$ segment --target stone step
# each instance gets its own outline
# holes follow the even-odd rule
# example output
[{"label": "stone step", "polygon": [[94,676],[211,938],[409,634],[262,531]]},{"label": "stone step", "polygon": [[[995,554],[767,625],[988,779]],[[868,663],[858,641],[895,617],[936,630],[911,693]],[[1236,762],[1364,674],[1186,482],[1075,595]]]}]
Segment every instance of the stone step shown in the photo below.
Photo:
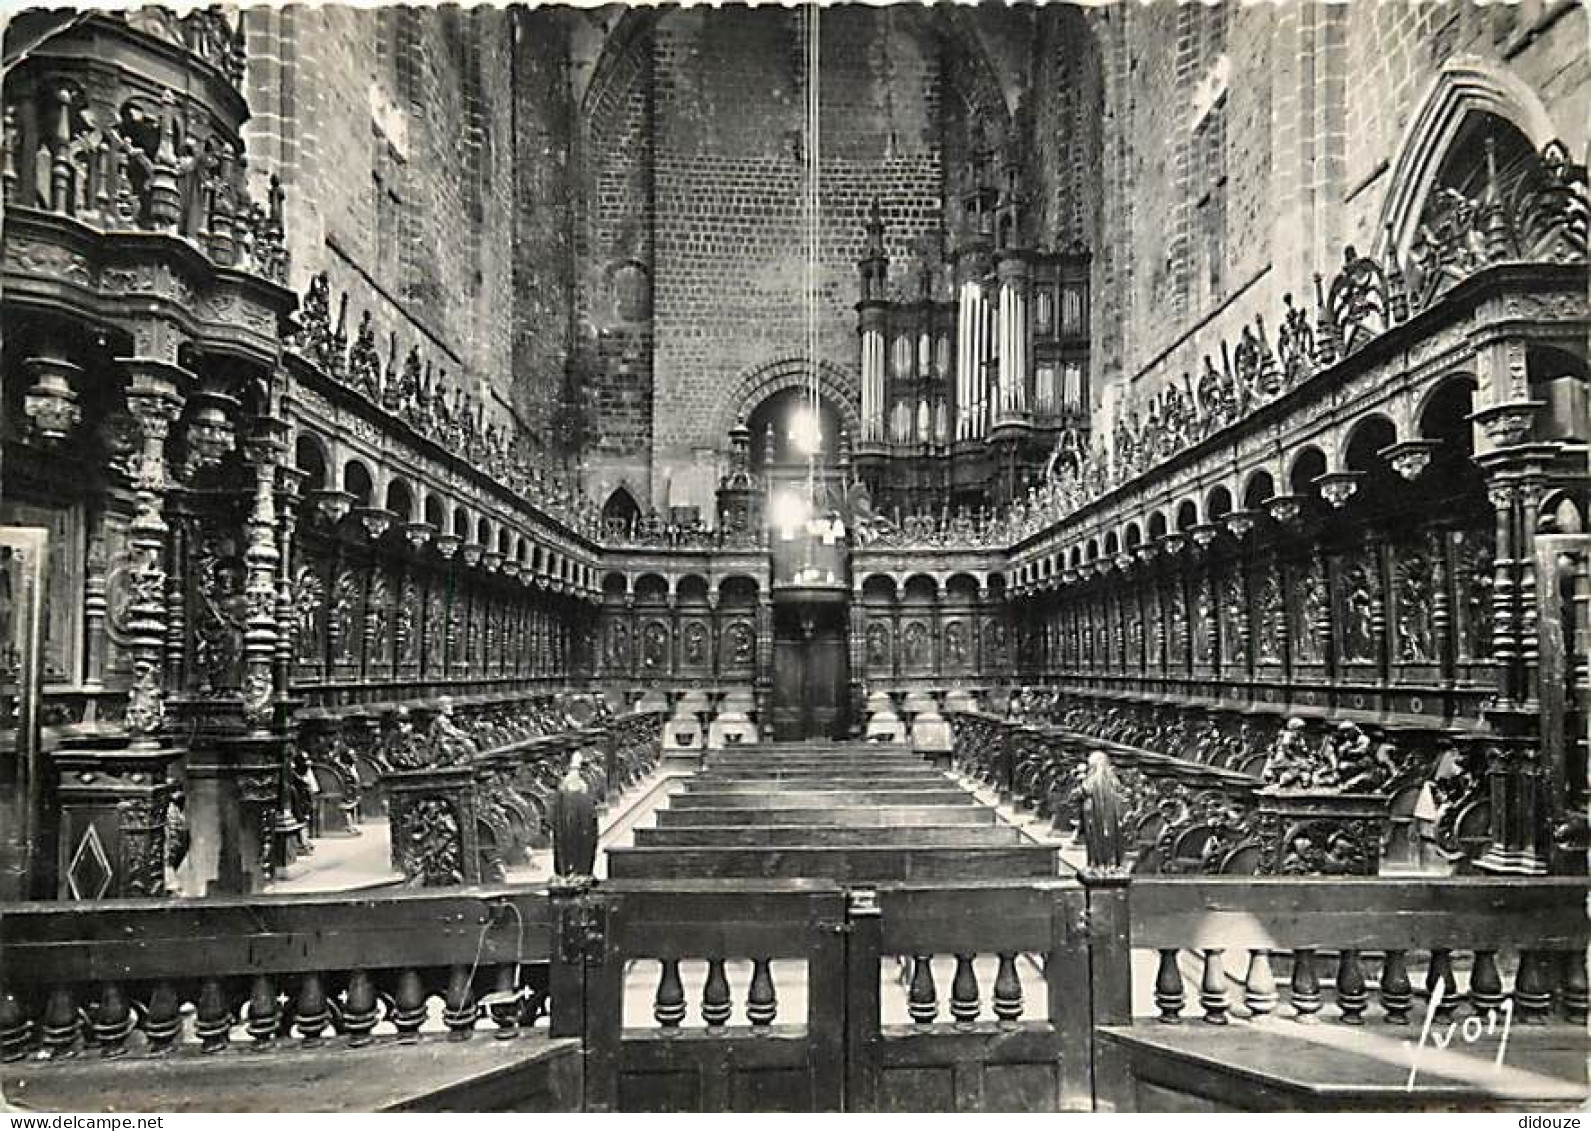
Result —
[{"label": "stone step", "polygon": [[635,830],[635,844],[640,847],[736,847],[779,846],[787,847],[902,846],[980,846],[1028,843],[1017,829],[1006,825],[935,825],[900,826],[727,825],[644,828]]},{"label": "stone step", "polygon": [[1059,874],[1059,856],[1052,847],[1013,845],[984,847],[917,847],[737,848],[632,847],[607,850],[608,875],[613,879],[670,878],[801,878],[864,881],[870,880],[1007,879],[1022,877],[1052,877]]},{"label": "stone step", "polygon": [[927,772],[920,775],[818,775],[809,777],[779,776],[741,776],[697,775],[689,780],[688,787],[691,791],[719,789],[861,789],[940,788],[948,781],[938,773]]},{"label": "stone step", "polygon": [[887,808],[861,805],[787,806],[764,808],[662,808],[656,812],[657,827],[754,826],[804,825],[818,827],[898,827],[918,825],[994,825],[997,815],[989,808],[977,805],[957,806],[895,806]]},{"label": "stone step", "polygon": [[875,805],[881,806],[975,806],[979,803],[966,792],[956,788],[940,789],[888,790],[851,791],[847,790],[783,790],[772,792],[762,789],[734,791],[719,790],[673,794],[669,800],[669,808],[777,808]]},{"label": "stone step", "polygon": [[880,771],[932,769],[932,764],[928,760],[913,756],[884,759],[849,758],[828,760],[806,759],[727,759],[712,757],[705,762],[703,769],[707,771],[763,772],[809,772],[813,773],[842,772],[849,770]]}]

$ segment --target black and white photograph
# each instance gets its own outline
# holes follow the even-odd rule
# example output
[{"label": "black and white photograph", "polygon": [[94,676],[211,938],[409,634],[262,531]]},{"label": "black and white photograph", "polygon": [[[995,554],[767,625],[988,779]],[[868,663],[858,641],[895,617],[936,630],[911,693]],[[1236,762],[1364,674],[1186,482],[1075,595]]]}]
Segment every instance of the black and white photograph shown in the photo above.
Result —
[{"label": "black and white photograph", "polygon": [[1573,1128],[1591,1107],[1591,256],[1591,9],[1578,0],[1419,0],[159,5],[33,7],[7,0],[0,76],[0,1128],[201,1131],[242,1112],[338,1119],[382,1113],[613,1113],[1500,1113],[1495,1128]]}]

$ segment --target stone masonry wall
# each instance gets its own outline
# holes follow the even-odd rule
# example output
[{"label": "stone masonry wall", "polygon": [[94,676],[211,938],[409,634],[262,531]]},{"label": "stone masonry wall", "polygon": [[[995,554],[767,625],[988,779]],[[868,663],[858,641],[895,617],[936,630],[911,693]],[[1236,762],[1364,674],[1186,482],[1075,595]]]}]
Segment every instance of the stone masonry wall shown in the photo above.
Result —
[{"label": "stone masonry wall", "polygon": [[[662,503],[667,466],[669,502],[695,504],[710,514],[720,436],[711,433],[724,392],[748,370],[805,353],[804,253],[802,218],[805,68],[796,13],[777,10],[692,9],[673,13],[662,21],[656,40],[656,246],[654,496]],[[939,73],[933,42],[901,12],[884,9],[826,9],[822,17],[822,197],[819,279],[819,358],[855,373],[855,271],[868,204],[876,196],[883,210],[894,280],[905,281],[919,249],[938,246],[941,208]]]},{"label": "stone masonry wall", "polygon": [[[1103,203],[1094,270],[1095,388],[1104,388],[1107,411],[1125,396],[1144,397],[1202,364],[1202,356],[1264,312],[1272,335],[1285,292],[1314,305],[1312,274],[1332,274],[1349,242],[1365,253],[1378,250],[1383,209],[1408,129],[1444,68],[1475,67],[1520,94],[1522,111],[1547,115],[1553,131],[1583,160],[1591,117],[1591,72],[1585,9],[1570,5],[1340,5],[1307,3],[1201,8],[1115,6],[1090,15],[1100,42],[1104,73]],[[1196,130],[1214,99],[1221,115],[1215,183],[1197,148]],[[1201,225],[1201,199],[1216,189],[1223,221],[1212,234]],[[1213,246],[1220,254],[1213,285],[1206,255]]]},{"label": "stone masonry wall", "polygon": [[[244,19],[249,51],[248,97],[255,113],[247,132],[254,175],[280,174],[288,193],[288,226],[295,288],[302,289],[312,272],[328,271],[335,292],[351,292],[350,321],[368,307],[382,333],[397,330],[400,352],[413,345],[505,415],[513,408],[532,426],[544,420],[546,373],[557,369],[568,322],[566,310],[553,296],[563,284],[526,277],[543,268],[567,280],[568,266],[556,257],[557,207],[526,223],[515,211],[526,195],[551,186],[556,197],[556,164],[566,126],[551,105],[537,129],[533,80],[537,56],[531,55],[529,76],[516,68],[513,16],[506,11],[292,5],[281,9],[250,9]],[[516,119],[524,120],[553,162],[529,166],[517,158]],[[520,168],[534,169],[527,186],[515,176]],[[516,302],[527,295],[531,304],[516,318]]]}]

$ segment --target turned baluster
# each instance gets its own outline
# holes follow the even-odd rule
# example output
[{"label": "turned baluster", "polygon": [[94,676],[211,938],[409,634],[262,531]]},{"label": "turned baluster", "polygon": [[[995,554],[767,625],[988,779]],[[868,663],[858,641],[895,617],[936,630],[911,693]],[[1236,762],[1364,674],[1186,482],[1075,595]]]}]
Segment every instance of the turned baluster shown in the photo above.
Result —
[{"label": "turned baluster", "polygon": [[1591,1015],[1591,988],[1588,983],[1585,951],[1578,949],[1572,949],[1563,953],[1562,1003],[1567,1020],[1583,1026]]},{"label": "turned baluster", "polygon": [[955,1024],[968,1025],[976,1021],[980,1010],[980,991],[973,965],[974,956],[970,954],[957,954],[955,971],[951,989],[950,1012]]},{"label": "turned baluster", "polygon": [[480,1015],[480,1009],[475,997],[472,981],[473,970],[464,966],[455,966],[450,969],[448,985],[444,996],[443,1021],[449,1031],[448,1039],[457,1041],[469,1038]]},{"label": "turned baluster", "polygon": [[111,981],[102,986],[93,1024],[94,1037],[101,1050],[101,1055],[108,1058],[120,1057],[126,1053],[126,1039],[136,1026],[136,1019],[128,1001],[119,983]]},{"label": "turned baluster", "polygon": [[997,1019],[1003,1023],[1013,1023],[1021,1018],[1023,1010],[1023,997],[1021,984],[1016,967],[1016,957],[1014,953],[999,953],[998,958],[998,968],[993,989],[993,1009]]},{"label": "turned baluster", "polygon": [[1451,949],[1446,948],[1433,949],[1425,981],[1425,989],[1434,996],[1440,991],[1440,1001],[1436,1003],[1432,1013],[1433,1021],[1445,1024],[1451,1019],[1457,995],[1457,984],[1452,965]]},{"label": "turned baluster", "polygon": [[305,974],[299,984],[298,993],[294,1002],[294,1023],[304,1047],[315,1047],[322,1043],[324,1032],[331,1020],[331,1012],[321,976],[314,972]]},{"label": "turned baluster", "polygon": [[683,987],[680,976],[678,959],[667,958],[660,959],[661,975],[654,999],[654,1017],[663,1028],[673,1030],[680,1026],[686,1014],[686,1007]]},{"label": "turned baluster", "polygon": [[398,1035],[399,1041],[405,1043],[416,1041],[420,1030],[426,1019],[428,997],[418,971],[413,968],[406,968],[399,973],[390,1008],[390,1018]]},{"label": "turned baluster", "polygon": [[753,1027],[765,1027],[771,1025],[776,1016],[777,1008],[775,989],[771,974],[771,959],[764,957],[753,959],[753,972],[748,994],[746,1013],[748,1020]]},{"label": "turned baluster", "polygon": [[1380,979],[1379,998],[1388,1024],[1405,1025],[1409,1023],[1408,1015],[1412,1005],[1412,987],[1407,967],[1405,950],[1389,950],[1384,955]]},{"label": "turned baluster", "polygon": [[1503,987],[1497,963],[1495,950],[1477,950],[1470,980],[1470,1001],[1476,1012],[1483,1014],[1493,1012],[1502,1006],[1504,999]]},{"label": "turned baluster", "polygon": [[360,969],[352,972],[345,992],[341,1015],[342,1028],[347,1036],[347,1042],[350,1047],[358,1047],[368,1044],[372,1039],[372,1032],[378,1020],[377,997],[374,981],[367,971]]},{"label": "turned baluster", "polygon": [[23,1058],[31,1041],[33,1025],[23,1002],[10,987],[0,988],[0,1061],[14,1061]]},{"label": "turned baluster", "polygon": [[1263,949],[1251,949],[1249,964],[1244,983],[1244,1004],[1254,1021],[1265,1020],[1274,1013],[1279,1003],[1279,996],[1270,959],[1270,951]]},{"label": "turned baluster", "polygon": [[81,1017],[72,991],[66,987],[55,987],[47,998],[41,1026],[42,1042],[45,1054],[51,1058],[71,1055],[80,1032]]},{"label": "turned baluster", "polygon": [[1336,995],[1342,1023],[1350,1025],[1359,1025],[1363,1023],[1363,1015],[1368,1002],[1368,991],[1358,951],[1353,949],[1345,949],[1340,952],[1336,980]]},{"label": "turned baluster", "polygon": [[1295,1013],[1295,1019],[1301,1023],[1312,1023],[1322,1007],[1322,1001],[1318,977],[1315,968],[1315,951],[1311,949],[1296,949],[1293,956],[1293,968],[1290,985],[1290,994]]},{"label": "turned baluster", "polygon": [[267,1044],[277,1036],[281,1025],[281,1014],[274,982],[268,975],[257,975],[252,979],[249,999],[247,1005],[247,1017],[246,1030],[249,1037],[258,1044]]},{"label": "turned baluster", "polygon": [[720,1029],[728,1022],[732,1009],[730,991],[725,971],[725,959],[716,957],[707,959],[708,968],[700,1010],[702,1018],[710,1029]]},{"label": "turned baluster", "polygon": [[938,1013],[937,993],[931,964],[932,955],[919,955],[914,957],[913,973],[908,992],[908,1013],[914,1022],[928,1025],[936,1020]]},{"label": "turned baluster", "polygon": [[1159,1020],[1167,1024],[1179,1024],[1181,1013],[1185,1006],[1185,992],[1182,974],[1178,962],[1179,951],[1175,949],[1160,949],[1154,992],[1154,1001],[1160,1013]]},{"label": "turned baluster", "polygon": [[1213,948],[1204,950],[1203,967],[1199,998],[1205,1014],[1203,1020],[1211,1025],[1224,1025],[1228,1023],[1227,979],[1223,961],[1223,949]]},{"label": "turned baluster", "polygon": [[230,1031],[234,1020],[231,1007],[220,979],[212,978],[202,979],[196,1006],[194,1031],[201,1041],[202,1052],[213,1053],[224,1050],[230,1042]]},{"label": "turned baluster", "polygon": [[1520,962],[1515,981],[1514,998],[1521,1021],[1526,1024],[1540,1025],[1547,1022],[1552,1006],[1552,984],[1550,976],[1550,952],[1538,950],[1523,950],[1520,956]]}]

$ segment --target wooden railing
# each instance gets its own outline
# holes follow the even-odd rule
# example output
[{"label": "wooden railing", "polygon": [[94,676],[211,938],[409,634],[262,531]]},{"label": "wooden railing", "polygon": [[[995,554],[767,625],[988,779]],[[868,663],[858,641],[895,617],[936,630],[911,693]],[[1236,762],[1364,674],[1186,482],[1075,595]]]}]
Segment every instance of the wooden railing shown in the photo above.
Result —
[{"label": "wooden railing", "polygon": [[217,1052],[242,1041],[259,1046],[357,1046],[381,1039],[408,1041],[438,1029],[463,1040],[485,1024],[506,1038],[531,1025],[547,1004],[548,903],[543,890],[478,889],[454,894],[397,893],[361,898],[341,896],[177,901],[110,901],[70,905],[29,904],[0,907],[0,1056],[13,1061],[35,1050],[52,1059],[96,1049],[106,1057]]},{"label": "wooden railing", "polygon": [[[1325,880],[1269,878],[1151,879],[1089,886],[1093,969],[1108,972],[1093,982],[1097,1103],[1107,1109],[1137,1106],[1133,1077],[1142,1067],[1144,1044],[1196,1009],[1208,1025],[1247,1029],[1276,1019],[1358,1026],[1387,1026],[1422,1042],[1432,1024],[1445,1031],[1457,1020],[1494,1039],[1508,1027],[1568,1022],[1568,1088],[1584,1084],[1585,1028],[1591,1001],[1587,985],[1587,880],[1580,876],[1534,880],[1465,878],[1407,881],[1392,879]],[[1133,1015],[1133,1002],[1150,991],[1160,1024]],[[1285,1050],[1273,1059],[1243,1066],[1284,1075]],[[1399,1058],[1388,1097],[1402,1085],[1413,1061]],[[1154,953],[1151,964],[1134,964],[1134,950]],[[1153,968],[1152,983],[1134,987]]]},{"label": "wooden railing", "polygon": [[[846,886],[824,882],[604,882],[586,890],[489,888],[335,897],[0,906],[0,1055],[29,1063],[7,1068],[47,1093],[51,1072],[70,1072],[82,1107],[109,1102],[120,1076],[91,1070],[105,1058],[200,1064],[233,1045],[345,1058],[353,1046],[378,1048],[356,1071],[381,1072],[382,1045],[520,1037],[530,1053],[548,1038],[580,1038],[587,1109],[1084,1110],[1146,1103],[1134,1090],[1140,1046],[1179,1028],[1157,1023],[1203,1014],[1187,1071],[1259,1072],[1242,1034],[1277,1040],[1266,1019],[1319,1020],[1413,1034],[1425,1009],[1443,1019],[1506,1012],[1522,1026],[1560,1018],[1574,1024],[1537,1030],[1583,1036],[1587,1012],[1585,878],[1530,881],[1119,877],[1106,879]],[[290,1106],[296,1060],[280,1060],[282,1104]],[[254,1055],[250,1072],[271,1076],[270,1060]]]},{"label": "wooden railing", "polygon": [[1106,750],[1126,791],[1124,826],[1135,872],[1253,873],[1258,865],[1256,826],[1258,778],[1240,771],[1105,740],[1051,726],[1029,725],[980,714],[958,712],[949,715],[956,737],[954,765],[960,772],[997,790],[1002,800],[1050,819],[1053,833],[1075,831],[1079,826],[1080,787],[1091,750]]}]

